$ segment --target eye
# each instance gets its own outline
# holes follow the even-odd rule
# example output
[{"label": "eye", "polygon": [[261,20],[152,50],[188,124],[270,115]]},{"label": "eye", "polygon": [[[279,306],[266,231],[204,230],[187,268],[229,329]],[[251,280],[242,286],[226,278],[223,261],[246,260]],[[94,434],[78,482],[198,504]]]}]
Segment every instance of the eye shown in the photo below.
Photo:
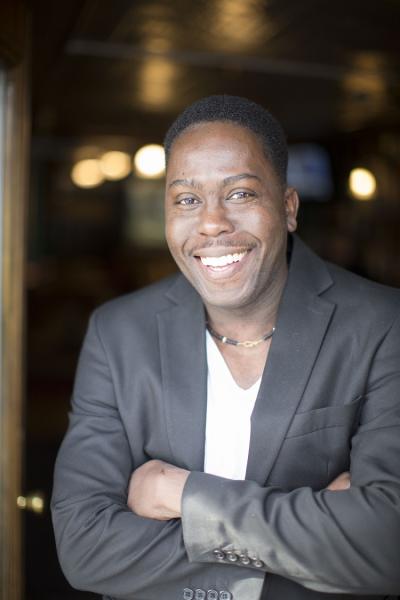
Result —
[{"label": "eye", "polygon": [[192,196],[186,196],[184,197],[178,198],[175,203],[179,206],[186,207],[190,207],[188,208],[195,206],[201,202],[196,198]]},{"label": "eye", "polygon": [[229,195],[228,199],[229,201],[238,202],[236,203],[244,202],[255,197],[255,193],[248,191],[242,190],[240,191],[236,191]]}]

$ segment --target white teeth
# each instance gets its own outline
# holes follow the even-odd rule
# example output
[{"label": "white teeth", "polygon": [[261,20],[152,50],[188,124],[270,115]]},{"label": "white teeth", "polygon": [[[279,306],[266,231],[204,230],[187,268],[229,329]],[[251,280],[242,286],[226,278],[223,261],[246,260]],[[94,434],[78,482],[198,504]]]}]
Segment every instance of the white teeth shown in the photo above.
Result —
[{"label": "white teeth", "polygon": [[226,255],[217,257],[200,257],[202,264],[206,266],[217,267],[223,267],[231,264],[235,262],[239,262],[245,256],[246,252],[231,254]]}]

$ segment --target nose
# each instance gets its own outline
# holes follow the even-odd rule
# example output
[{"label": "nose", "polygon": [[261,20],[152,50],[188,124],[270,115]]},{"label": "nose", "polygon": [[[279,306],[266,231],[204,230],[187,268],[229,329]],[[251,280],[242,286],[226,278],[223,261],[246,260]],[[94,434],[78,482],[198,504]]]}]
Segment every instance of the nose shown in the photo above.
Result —
[{"label": "nose", "polygon": [[226,233],[232,233],[234,230],[234,226],[229,216],[225,207],[218,202],[218,203],[209,204],[204,206],[199,217],[198,229],[198,233],[208,236],[216,237],[221,234]]}]

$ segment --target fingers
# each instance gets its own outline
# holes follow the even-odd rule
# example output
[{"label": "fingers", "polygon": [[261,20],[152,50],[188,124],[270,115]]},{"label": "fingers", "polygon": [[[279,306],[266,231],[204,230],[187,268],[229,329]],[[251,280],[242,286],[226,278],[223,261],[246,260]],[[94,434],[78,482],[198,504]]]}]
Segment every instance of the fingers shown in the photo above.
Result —
[{"label": "fingers", "polygon": [[351,485],[350,473],[348,472],[343,472],[337,477],[325,488],[331,491],[343,491],[349,489]]}]

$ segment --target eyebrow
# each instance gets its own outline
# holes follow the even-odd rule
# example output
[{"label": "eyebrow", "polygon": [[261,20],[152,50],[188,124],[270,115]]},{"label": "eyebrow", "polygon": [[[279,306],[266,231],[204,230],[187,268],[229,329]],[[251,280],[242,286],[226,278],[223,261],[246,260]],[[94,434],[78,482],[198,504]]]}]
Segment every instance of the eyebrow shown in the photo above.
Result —
[{"label": "eyebrow", "polygon": [[249,173],[241,173],[241,174],[230,176],[224,179],[223,181],[224,185],[230,185],[239,181],[243,179],[254,179],[260,182],[261,182],[261,179],[257,175]]},{"label": "eyebrow", "polygon": [[[261,182],[261,178],[256,175],[248,173],[240,173],[242,174],[234,175],[230,176],[223,179],[223,185],[225,186],[230,185],[239,181],[243,179],[254,179]],[[175,179],[169,184],[168,188],[181,185],[196,188],[198,189],[202,187],[199,183],[192,179]]]},{"label": "eyebrow", "polygon": [[175,179],[169,184],[168,189],[175,186],[181,186],[179,185],[195,188],[199,188],[201,187],[199,183],[198,183],[193,179]]}]

